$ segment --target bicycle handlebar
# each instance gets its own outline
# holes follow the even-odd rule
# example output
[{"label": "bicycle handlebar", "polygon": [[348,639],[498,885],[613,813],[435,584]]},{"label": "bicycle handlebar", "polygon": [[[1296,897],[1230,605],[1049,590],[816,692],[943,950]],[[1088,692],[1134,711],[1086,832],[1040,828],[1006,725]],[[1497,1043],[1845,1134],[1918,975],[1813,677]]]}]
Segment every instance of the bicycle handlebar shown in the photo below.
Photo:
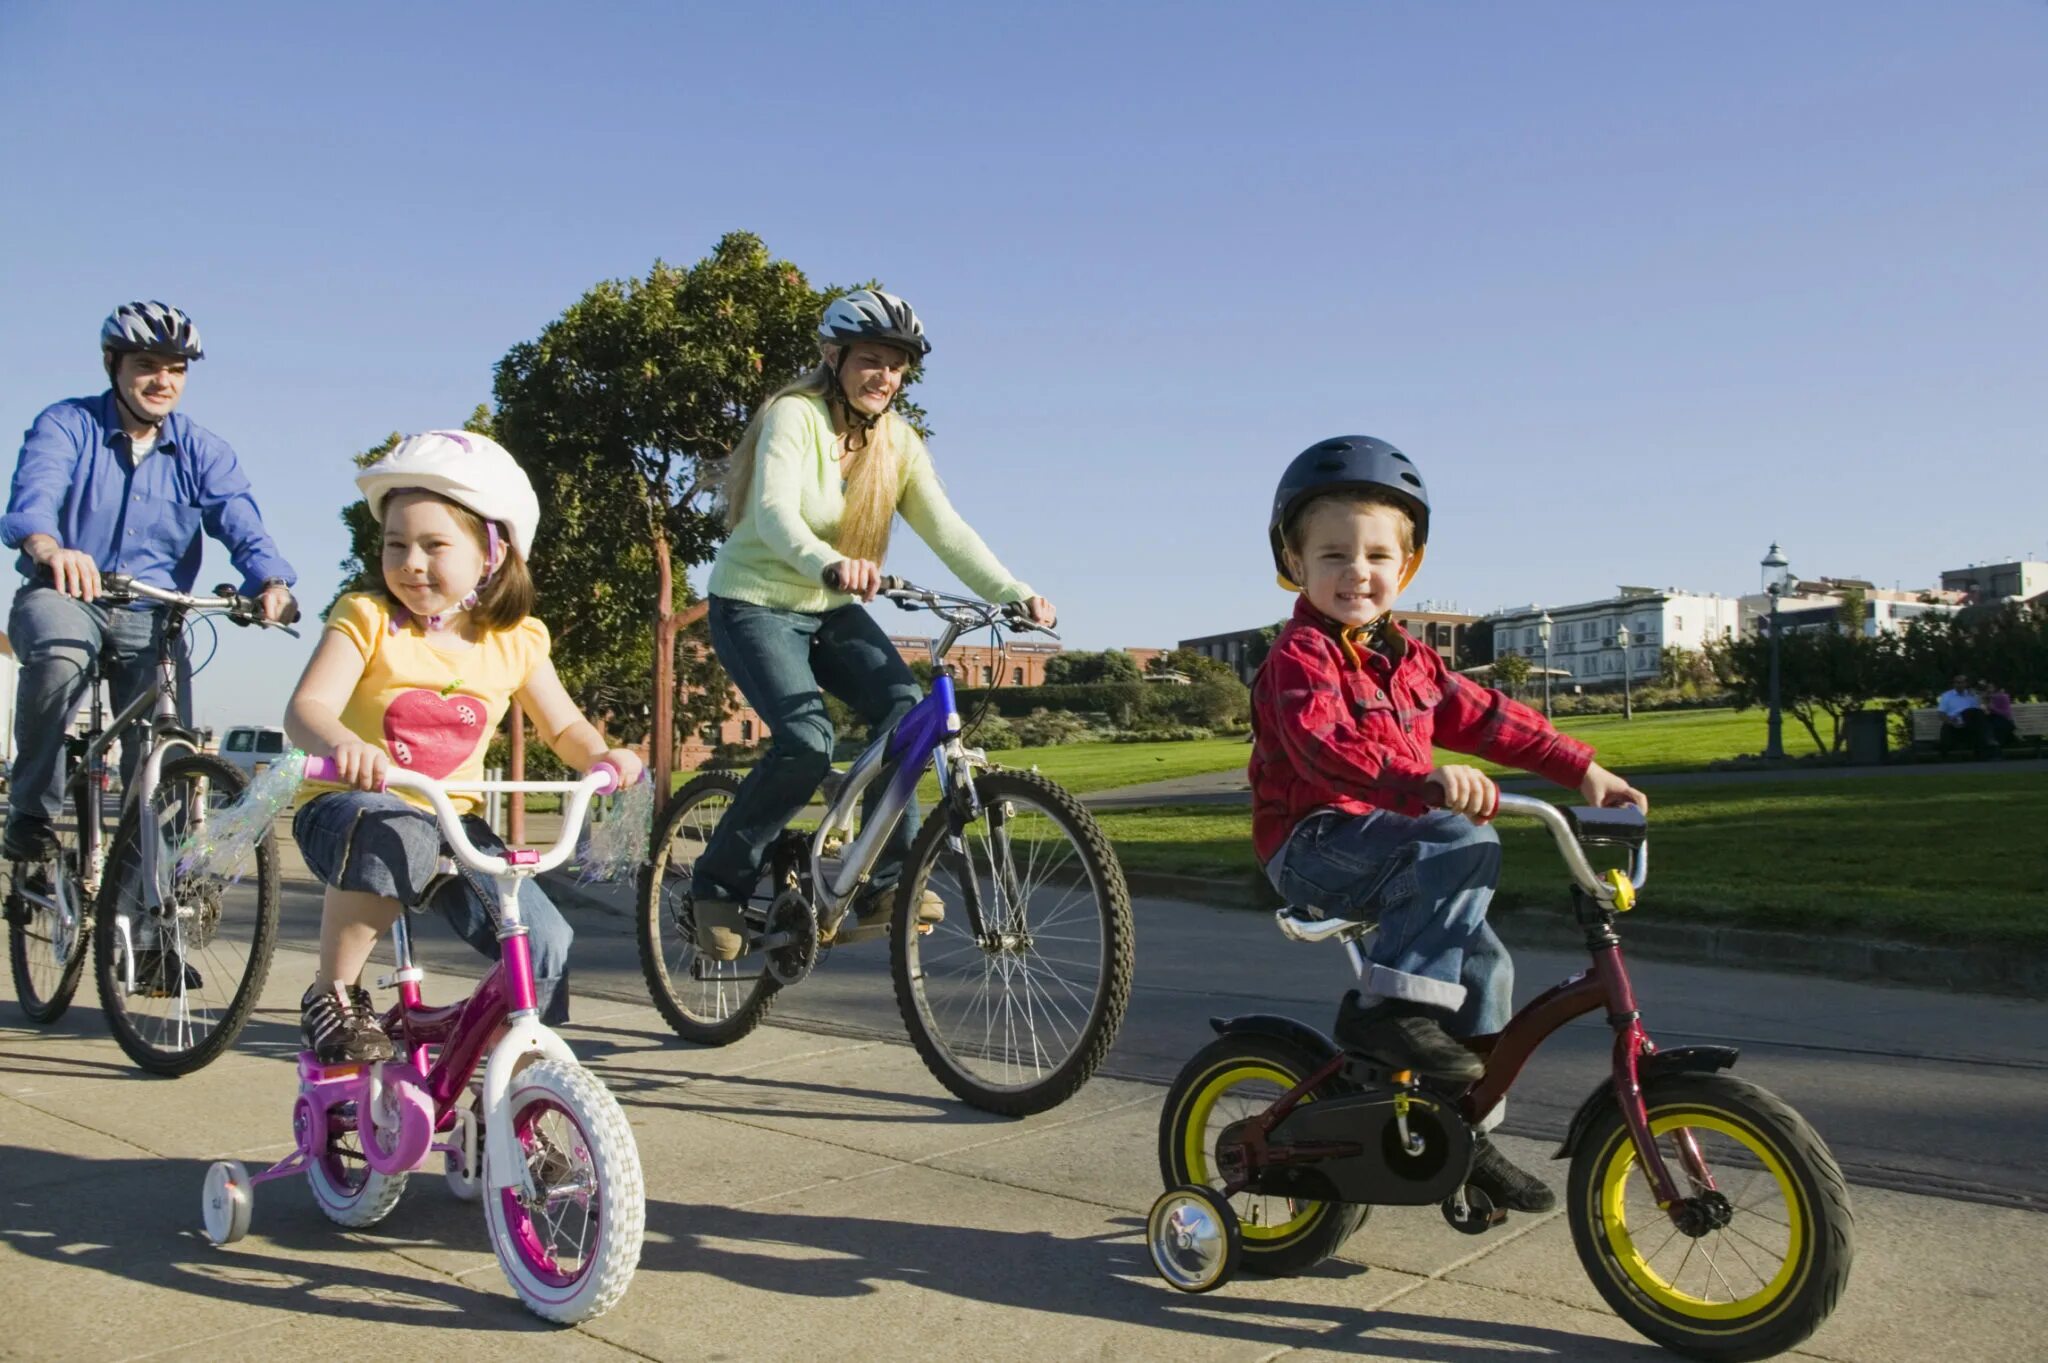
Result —
[{"label": "bicycle handlebar", "polygon": [[[1592,870],[1577,830],[1564,810],[1543,800],[1500,792],[1495,815],[1510,814],[1534,818],[1550,830],[1569,871],[1580,888],[1602,900],[1612,898],[1613,888]],[[1635,889],[1641,889],[1647,878],[1648,862],[1648,839],[1644,837],[1631,848],[1629,880]],[[1646,828],[1647,820],[1639,810],[1619,808],[1602,812],[1616,824],[1637,829]]]},{"label": "bicycle handlebar", "polygon": [[[556,868],[572,856],[590,798],[619,789],[621,773],[612,764],[600,762],[577,782],[480,781],[463,783],[457,788],[466,792],[559,793],[565,795],[562,831],[555,844],[544,853],[529,849],[511,849],[506,857],[481,852],[470,841],[447,794],[450,787],[440,781],[402,768],[387,768],[382,790],[410,790],[424,796],[433,808],[445,839],[458,859],[482,874],[500,878],[515,867],[531,868],[533,875]],[[336,763],[332,757],[307,757],[304,772],[306,779],[330,782],[337,780]]]},{"label": "bicycle handlebar", "polygon": [[125,574],[105,574],[101,579],[103,589],[100,600],[120,604],[140,598],[189,610],[222,610],[234,623],[283,630],[294,637],[299,637],[289,626],[299,617],[295,605],[290,619],[273,621],[260,617],[258,598],[244,595],[225,585],[215,588],[215,595],[204,597],[162,589],[136,580]]},{"label": "bicycle handlebar", "polygon": [[1032,621],[1027,606],[1021,602],[991,603],[968,597],[953,595],[918,586],[898,577],[884,576],[878,592],[905,610],[928,609],[965,629],[998,625],[1014,633],[1039,632],[1056,639],[1060,637],[1054,628]]}]

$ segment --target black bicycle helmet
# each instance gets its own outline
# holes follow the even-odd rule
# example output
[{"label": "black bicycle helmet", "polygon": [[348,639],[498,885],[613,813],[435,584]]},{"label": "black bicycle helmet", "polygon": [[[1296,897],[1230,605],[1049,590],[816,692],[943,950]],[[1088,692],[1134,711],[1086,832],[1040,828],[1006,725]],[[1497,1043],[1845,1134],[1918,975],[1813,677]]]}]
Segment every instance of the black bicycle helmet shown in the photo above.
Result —
[{"label": "black bicycle helmet", "polygon": [[1269,536],[1276,570],[1284,581],[1290,578],[1284,555],[1284,529],[1303,505],[1315,495],[1346,488],[1372,488],[1390,493],[1409,511],[1414,523],[1414,546],[1418,554],[1426,544],[1429,526],[1429,504],[1426,486],[1410,459],[1390,443],[1365,435],[1346,435],[1320,441],[1296,456],[1283,474],[1275,494],[1269,521]]},{"label": "black bicycle helmet", "polygon": [[146,352],[176,356],[188,360],[202,359],[204,352],[199,333],[189,317],[177,308],[158,302],[135,301],[123,305],[108,316],[102,326],[101,339],[103,349],[117,353]]},{"label": "black bicycle helmet", "polygon": [[818,336],[822,343],[843,345],[864,340],[884,343],[906,349],[914,359],[922,359],[932,349],[920,321],[908,302],[879,290],[861,288],[835,300],[829,305],[819,325]]}]

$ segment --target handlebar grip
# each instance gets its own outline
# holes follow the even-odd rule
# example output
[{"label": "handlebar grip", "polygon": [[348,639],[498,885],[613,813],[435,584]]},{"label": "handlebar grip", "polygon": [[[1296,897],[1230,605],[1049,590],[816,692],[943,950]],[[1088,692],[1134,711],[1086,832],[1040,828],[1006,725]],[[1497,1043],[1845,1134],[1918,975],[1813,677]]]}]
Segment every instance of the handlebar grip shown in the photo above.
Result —
[{"label": "handlebar grip", "polygon": [[614,764],[602,761],[593,765],[586,774],[593,777],[600,776],[607,778],[597,789],[595,793],[601,795],[610,794],[622,788],[623,784],[622,773]]},{"label": "handlebar grip", "polygon": [[330,756],[310,756],[305,760],[304,775],[307,780],[332,782],[338,779],[336,760]]},{"label": "handlebar grip", "polygon": [[888,592],[906,590],[910,587],[906,580],[892,575],[886,575],[882,578],[879,591]]}]

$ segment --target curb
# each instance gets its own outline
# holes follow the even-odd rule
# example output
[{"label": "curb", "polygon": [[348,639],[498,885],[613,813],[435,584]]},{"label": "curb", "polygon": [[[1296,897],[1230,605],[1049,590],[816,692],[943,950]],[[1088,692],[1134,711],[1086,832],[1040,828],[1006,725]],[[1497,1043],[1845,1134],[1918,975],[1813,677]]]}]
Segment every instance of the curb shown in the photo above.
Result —
[{"label": "curb", "polygon": [[[1944,947],[1901,941],[1699,924],[1625,920],[1622,933],[1625,949],[1642,957],[1686,963],[1820,975],[1837,979],[2039,999],[2048,996],[2048,951],[2005,947]],[[1126,881],[1134,894],[1189,900],[1222,907],[1266,911],[1279,908],[1283,902],[1263,876],[1250,873],[1234,879],[1126,871]],[[1509,945],[1568,949],[1583,948],[1583,931],[1567,913],[1543,908],[1521,907],[1502,910],[1491,919]]]}]

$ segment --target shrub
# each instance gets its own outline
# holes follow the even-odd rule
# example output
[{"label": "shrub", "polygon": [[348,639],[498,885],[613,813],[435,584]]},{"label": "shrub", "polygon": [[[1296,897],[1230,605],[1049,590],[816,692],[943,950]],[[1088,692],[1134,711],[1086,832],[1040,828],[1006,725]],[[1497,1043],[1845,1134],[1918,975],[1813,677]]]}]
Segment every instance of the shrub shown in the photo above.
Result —
[{"label": "shrub", "polygon": [[1091,725],[1079,715],[1071,712],[1041,708],[1013,724],[1017,745],[1023,747],[1052,746],[1084,740],[1092,735]]}]

